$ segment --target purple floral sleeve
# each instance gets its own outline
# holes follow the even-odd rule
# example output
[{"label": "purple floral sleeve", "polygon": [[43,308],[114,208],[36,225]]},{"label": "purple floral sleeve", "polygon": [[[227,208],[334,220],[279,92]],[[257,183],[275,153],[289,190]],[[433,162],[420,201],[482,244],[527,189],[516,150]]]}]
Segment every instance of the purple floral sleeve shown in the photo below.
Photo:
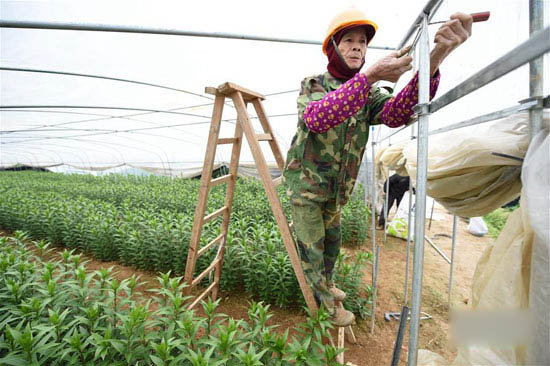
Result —
[{"label": "purple floral sleeve", "polygon": [[[408,122],[413,113],[413,108],[418,102],[418,73],[416,73],[409,83],[396,96],[389,99],[384,106],[380,116],[382,123],[393,128],[403,126]],[[430,78],[430,101],[435,96],[440,80],[440,74],[438,70],[437,73],[434,77]]]},{"label": "purple floral sleeve", "polygon": [[[318,133],[322,133],[342,123],[360,110],[366,104],[370,87],[366,77],[362,73],[357,73],[354,77],[343,84],[337,89],[328,93],[320,100],[310,102],[305,109],[303,115],[303,119],[307,127],[312,131]],[[390,127],[400,127],[408,122],[413,113],[412,109],[418,102],[418,72],[407,85],[407,86],[394,97],[390,98],[385,104],[380,116],[380,120],[386,125]],[[438,87],[440,78],[439,70],[435,77],[430,78],[430,100],[434,97]]]},{"label": "purple floral sleeve", "polygon": [[318,133],[322,133],[339,124],[358,112],[367,102],[368,91],[370,86],[365,76],[358,72],[354,77],[344,83],[337,89],[326,94],[321,100],[315,101],[311,101],[304,110],[303,119],[307,127],[312,131]]}]

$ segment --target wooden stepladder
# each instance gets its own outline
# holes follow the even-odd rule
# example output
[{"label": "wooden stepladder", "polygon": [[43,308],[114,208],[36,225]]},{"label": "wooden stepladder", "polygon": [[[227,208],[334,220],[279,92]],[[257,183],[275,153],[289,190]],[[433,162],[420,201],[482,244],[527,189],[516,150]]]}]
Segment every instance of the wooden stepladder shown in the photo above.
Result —
[{"label": "wooden stepladder", "polygon": [[[267,163],[261,149],[259,141],[268,141],[280,171],[284,171],[284,159],[268,120],[261,101],[265,99],[262,95],[231,83],[227,82],[217,88],[209,87],[205,89],[206,93],[214,95],[215,100],[201,180],[194,220],[185,274],[185,281],[188,285],[185,290],[187,294],[206,276],[215,271],[213,282],[187,307],[192,309],[212,291],[211,297],[215,300],[218,294],[223,260],[237,176],[237,172],[244,132],[249,145],[283,240],[308,308],[314,314],[318,308],[312,292],[307,283],[300,262],[290,227],[277,194],[276,187],[281,183],[282,177],[272,180]],[[219,132],[225,98],[231,98],[237,112],[237,121],[234,136],[230,138],[219,138]],[[215,179],[211,179],[217,144],[233,144],[232,152],[228,174]],[[205,216],[210,188],[221,183],[227,183],[226,197],[224,206]],[[203,247],[199,248],[203,225],[218,216],[222,216],[222,226],[220,235]],[[218,246],[216,255],[213,261],[204,271],[194,278],[194,274],[197,258],[216,245]],[[258,135],[254,130],[247,111],[247,103],[252,103],[264,132]],[[350,326],[349,328],[353,343],[356,341]],[[337,342],[343,346],[343,328],[342,331],[342,341]]]}]

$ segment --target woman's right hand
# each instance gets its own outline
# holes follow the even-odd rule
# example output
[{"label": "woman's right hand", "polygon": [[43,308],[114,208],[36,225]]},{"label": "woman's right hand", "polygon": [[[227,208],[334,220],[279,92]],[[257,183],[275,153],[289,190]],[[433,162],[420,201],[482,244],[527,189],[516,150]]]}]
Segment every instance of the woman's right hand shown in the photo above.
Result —
[{"label": "woman's right hand", "polygon": [[396,82],[403,73],[413,68],[411,64],[413,59],[411,56],[403,56],[410,50],[410,46],[407,46],[398,51],[395,51],[384,57],[371,66],[363,73],[371,85],[377,81],[384,80],[392,82]]}]

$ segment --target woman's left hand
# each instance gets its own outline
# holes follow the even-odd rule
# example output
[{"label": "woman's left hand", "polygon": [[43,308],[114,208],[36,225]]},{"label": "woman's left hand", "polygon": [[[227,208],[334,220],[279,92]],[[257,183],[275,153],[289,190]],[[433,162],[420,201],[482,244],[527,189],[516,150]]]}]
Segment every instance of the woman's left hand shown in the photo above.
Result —
[{"label": "woman's left hand", "polygon": [[435,45],[430,55],[431,67],[431,74],[433,75],[439,67],[443,60],[455,49],[470,37],[472,30],[472,25],[473,19],[471,15],[459,12],[452,15],[451,20],[443,24],[436,33],[434,39]]}]

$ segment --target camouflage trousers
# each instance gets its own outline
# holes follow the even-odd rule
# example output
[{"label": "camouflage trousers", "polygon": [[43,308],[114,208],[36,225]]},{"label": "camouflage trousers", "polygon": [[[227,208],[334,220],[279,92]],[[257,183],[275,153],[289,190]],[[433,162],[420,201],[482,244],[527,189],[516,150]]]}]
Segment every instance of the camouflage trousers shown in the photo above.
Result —
[{"label": "camouflage trousers", "polygon": [[312,289],[318,305],[323,304],[329,314],[333,314],[335,310],[334,298],[329,289],[333,284],[333,272],[341,244],[341,208],[332,202],[319,203],[303,199],[291,199],[291,210],[298,250],[304,274],[309,285]]}]

